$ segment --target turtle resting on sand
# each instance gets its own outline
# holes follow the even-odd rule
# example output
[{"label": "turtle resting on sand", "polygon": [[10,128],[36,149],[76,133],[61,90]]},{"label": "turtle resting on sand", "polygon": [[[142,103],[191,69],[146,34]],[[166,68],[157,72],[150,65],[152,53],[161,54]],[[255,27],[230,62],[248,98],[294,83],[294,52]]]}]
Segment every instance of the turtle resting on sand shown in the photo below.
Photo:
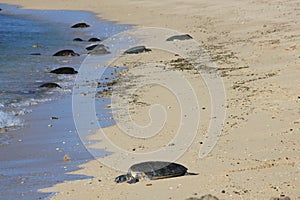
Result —
[{"label": "turtle resting on sand", "polygon": [[105,45],[101,44],[94,44],[96,45],[87,46],[89,47],[85,48],[91,52],[88,52],[88,54],[95,55],[102,55],[111,53]]},{"label": "turtle resting on sand", "polygon": [[128,49],[123,53],[126,54],[136,54],[140,53],[147,52],[151,51],[151,49],[149,49],[144,46],[136,46],[134,47],[133,47],[129,49]]},{"label": "turtle resting on sand", "polygon": [[186,40],[193,39],[192,36],[191,36],[188,34],[185,34],[181,35],[175,35],[170,37],[165,40],[167,41],[171,41],[182,40]]},{"label": "turtle resting on sand", "polygon": [[191,173],[187,172],[188,169],[182,165],[176,163],[159,161],[147,161],[149,162],[144,162],[135,164],[130,167],[128,173],[123,175],[121,175],[115,178],[115,182],[117,183],[121,183],[127,181],[127,183],[132,184],[138,182],[140,181],[138,180],[153,180],[167,178],[182,176],[187,175],[199,175],[195,173]]}]

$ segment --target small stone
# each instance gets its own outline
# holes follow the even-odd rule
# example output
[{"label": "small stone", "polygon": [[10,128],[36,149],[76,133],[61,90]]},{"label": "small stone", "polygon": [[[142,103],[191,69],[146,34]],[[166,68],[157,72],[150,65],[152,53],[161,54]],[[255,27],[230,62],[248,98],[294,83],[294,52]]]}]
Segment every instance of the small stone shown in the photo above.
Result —
[{"label": "small stone", "polygon": [[68,162],[72,160],[71,159],[66,153],[63,158],[64,160],[64,162]]},{"label": "small stone", "polygon": [[7,131],[6,128],[0,128],[0,134],[2,134],[6,132]]},{"label": "small stone", "polygon": [[35,44],[31,47],[36,48],[40,48],[40,45],[39,44]]}]

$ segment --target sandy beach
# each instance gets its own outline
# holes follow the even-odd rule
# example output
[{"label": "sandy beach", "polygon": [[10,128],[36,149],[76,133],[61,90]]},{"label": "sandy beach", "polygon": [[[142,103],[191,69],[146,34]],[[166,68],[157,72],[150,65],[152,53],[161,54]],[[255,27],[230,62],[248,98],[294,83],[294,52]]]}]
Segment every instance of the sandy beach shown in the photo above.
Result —
[{"label": "sandy beach", "polygon": [[[58,192],[52,199],[186,199],[190,197],[199,198],[204,195],[211,194],[221,199],[269,199],[273,197],[300,199],[300,143],[299,139],[300,129],[299,105],[300,101],[299,86],[300,54],[299,50],[300,38],[300,1],[237,1],[233,0],[223,1],[183,0],[147,1],[123,0],[114,2],[106,0],[101,1],[57,0],[46,2],[31,0],[24,1],[16,0],[2,0],[3,3],[20,5],[25,8],[36,9],[84,10],[95,12],[101,18],[126,24],[136,24],[137,28],[146,27],[167,28],[191,35],[208,54],[224,87],[224,95],[225,103],[221,106],[226,113],[216,145],[206,156],[199,158],[199,150],[206,142],[205,138],[211,123],[223,116],[212,116],[215,105],[211,95],[213,92],[197,68],[191,67],[189,63],[173,53],[154,49],[150,52],[123,57],[116,62],[117,66],[128,66],[127,70],[121,73],[116,92],[111,98],[121,96],[128,99],[127,108],[130,114],[130,119],[123,113],[124,109],[120,109],[115,118],[117,125],[100,130],[95,130],[90,140],[101,140],[102,132],[117,146],[127,151],[128,155],[144,154],[166,147],[174,151],[181,150],[176,142],[171,142],[180,127],[196,120],[197,126],[195,130],[188,126],[186,134],[196,134],[191,141],[180,140],[188,147],[175,161],[188,167],[189,171],[199,173],[199,175],[140,182],[136,184],[115,184],[114,178],[123,173],[124,167],[117,166],[119,162],[135,158],[121,157],[114,153],[101,160],[94,160],[82,165],[82,169],[72,173],[88,175],[95,178],[61,183],[49,188],[42,189],[46,192]],[[154,136],[143,139],[127,135],[126,129],[118,124],[127,124],[131,118],[138,126],[129,127],[139,127],[154,123],[162,126]],[[180,74],[193,90],[193,98],[186,98],[189,93],[179,92],[183,101],[169,89],[158,84],[163,79],[179,85],[183,85],[173,74]],[[152,105],[163,105],[165,123],[161,124],[161,113],[154,115],[154,120],[150,118],[148,112]],[[111,150],[106,143],[100,141],[91,147],[98,149]],[[111,106],[115,108],[125,108],[123,102],[117,101]],[[113,167],[102,163],[109,160],[113,160]],[[192,99],[196,99],[198,104],[194,107]],[[204,68],[201,72],[211,74]],[[191,110],[182,109],[189,105]]]}]

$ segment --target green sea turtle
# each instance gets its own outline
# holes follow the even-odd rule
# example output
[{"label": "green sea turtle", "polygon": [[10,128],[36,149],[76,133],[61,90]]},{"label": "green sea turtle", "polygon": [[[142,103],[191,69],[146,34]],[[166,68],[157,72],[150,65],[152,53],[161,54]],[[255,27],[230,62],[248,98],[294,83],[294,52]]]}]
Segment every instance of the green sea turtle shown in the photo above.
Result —
[{"label": "green sea turtle", "polygon": [[54,54],[52,55],[55,56],[79,56],[79,54],[74,52],[73,50],[65,49],[67,50],[62,50],[57,52]]},{"label": "green sea turtle", "polygon": [[70,27],[72,28],[85,28],[90,27],[90,25],[86,23],[82,22],[83,23],[78,23],[73,25],[73,26]]},{"label": "green sea turtle", "polygon": [[92,45],[85,48],[89,51],[88,54],[95,55],[100,55],[112,53],[108,50],[108,47],[102,44],[94,44],[96,45]]},{"label": "green sea turtle", "polygon": [[98,38],[92,37],[94,38],[91,38],[87,41],[90,42],[97,42],[102,41]]},{"label": "green sea turtle", "polygon": [[49,88],[61,88],[61,86],[56,83],[50,83],[52,82],[48,83],[45,83],[41,85],[40,86],[40,87]]},{"label": "green sea turtle", "polygon": [[83,42],[84,40],[80,38],[74,38],[73,41],[79,42]]},{"label": "green sea turtle", "polygon": [[193,39],[192,36],[191,36],[188,34],[185,34],[181,35],[175,35],[170,37],[165,40],[167,41],[171,41],[182,40],[186,40]]},{"label": "green sea turtle", "polygon": [[188,175],[197,175],[199,174],[187,172],[188,169],[182,165],[175,163],[171,162],[155,161],[147,161],[149,162],[144,162],[135,164],[130,167],[127,174],[124,174],[119,176],[115,178],[115,182],[117,183],[121,183],[126,181],[130,184],[138,182],[143,179],[146,180],[152,180],[168,178],[181,176]]},{"label": "green sea turtle", "polygon": [[98,49],[107,48],[105,49],[109,48],[102,44],[94,44],[89,46],[88,47],[87,45],[86,50],[90,51],[95,49],[96,48]]},{"label": "green sea turtle", "polygon": [[69,67],[61,67],[56,69],[55,69],[51,71],[50,72],[50,73],[59,74],[76,74],[79,72],[73,69],[75,68]]},{"label": "green sea turtle", "polygon": [[140,53],[147,52],[151,51],[151,49],[149,49],[144,46],[136,46],[134,47],[133,47],[125,51],[124,54],[136,54]]}]

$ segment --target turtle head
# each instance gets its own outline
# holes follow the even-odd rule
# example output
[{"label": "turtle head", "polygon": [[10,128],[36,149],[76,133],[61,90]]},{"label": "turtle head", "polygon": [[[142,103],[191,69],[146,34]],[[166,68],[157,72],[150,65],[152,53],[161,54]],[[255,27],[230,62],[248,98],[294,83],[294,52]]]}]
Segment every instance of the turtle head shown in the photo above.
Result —
[{"label": "turtle head", "polygon": [[117,183],[121,183],[126,181],[129,180],[130,176],[129,178],[128,174],[124,174],[119,176],[118,175],[115,179],[116,184]]}]

